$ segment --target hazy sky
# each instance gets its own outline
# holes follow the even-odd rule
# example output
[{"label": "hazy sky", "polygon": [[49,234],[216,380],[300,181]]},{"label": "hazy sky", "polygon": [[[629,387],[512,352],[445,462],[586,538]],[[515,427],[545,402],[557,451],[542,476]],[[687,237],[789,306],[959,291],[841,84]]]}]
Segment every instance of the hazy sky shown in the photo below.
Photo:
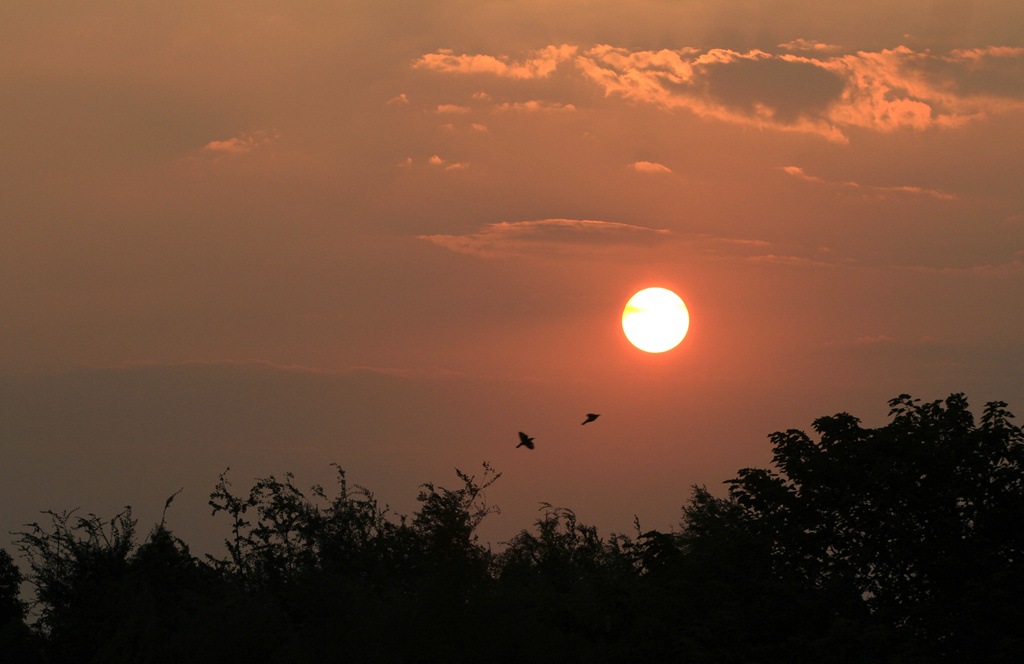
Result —
[{"label": "hazy sky", "polygon": [[[209,517],[208,496],[224,468],[241,491],[257,476],[294,471],[300,486],[331,482],[333,461],[401,513],[411,513],[420,482],[455,486],[454,467],[473,473],[486,460],[505,474],[487,496],[504,509],[483,531],[495,543],[532,524],[541,500],[569,508],[605,533],[674,526],[695,482],[719,495],[739,468],[770,463],[769,434],[845,410],[875,427],[887,422],[887,400],[905,392],[929,401],[964,391],[977,415],[986,401],[1002,400],[1024,417],[1024,3],[999,1],[641,0],[57,1],[5,0],[0,12],[0,531],[16,530],[46,509],[80,509],[108,517],[130,503],[148,532],[169,494],[185,487],[168,514],[169,527],[200,551],[214,547],[229,527]],[[690,308],[690,333],[673,351],[653,356],[631,347],[621,332],[620,312],[631,294],[650,285],[674,289]],[[536,450],[515,449],[520,429],[536,438]],[[581,429],[587,411],[603,416]]]}]

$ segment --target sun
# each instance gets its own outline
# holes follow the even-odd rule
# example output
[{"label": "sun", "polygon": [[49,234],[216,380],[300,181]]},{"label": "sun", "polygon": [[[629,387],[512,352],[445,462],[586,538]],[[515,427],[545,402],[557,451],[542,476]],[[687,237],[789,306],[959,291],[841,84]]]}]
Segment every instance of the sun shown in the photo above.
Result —
[{"label": "sun", "polygon": [[681,298],[670,290],[655,287],[642,290],[633,295],[627,303],[622,313],[622,324],[625,335],[632,344],[641,350],[651,353],[659,353],[667,351],[678,345],[686,335],[689,324],[689,314]]}]

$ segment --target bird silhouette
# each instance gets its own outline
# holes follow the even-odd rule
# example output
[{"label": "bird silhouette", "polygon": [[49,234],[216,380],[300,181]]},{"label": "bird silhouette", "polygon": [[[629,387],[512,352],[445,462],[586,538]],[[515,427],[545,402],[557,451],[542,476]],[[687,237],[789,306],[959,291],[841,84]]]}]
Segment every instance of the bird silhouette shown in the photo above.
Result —
[{"label": "bird silhouette", "polygon": [[595,420],[599,417],[599,414],[593,413],[587,413],[585,421],[582,422],[581,425],[584,425]]},{"label": "bird silhouette", "polygon": [[520,439],[520,443],[515,447],[517,448],[521,446],[526,446],[527,448],[532,450],[535,447],[533,438],[528,436],[522,432],[518,432]]}]

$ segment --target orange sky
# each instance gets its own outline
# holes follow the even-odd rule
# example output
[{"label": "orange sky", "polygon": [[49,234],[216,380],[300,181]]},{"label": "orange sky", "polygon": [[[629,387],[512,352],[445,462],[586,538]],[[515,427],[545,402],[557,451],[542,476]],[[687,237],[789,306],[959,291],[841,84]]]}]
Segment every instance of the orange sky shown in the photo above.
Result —
[{"label": "orange sky", "polygon": [[[504,509],[484,530],[496,542],[531,524],[541,500],[571,508],[603,532],[674,526],[695,482],[718,493],[739,468],[769,463],[768,434],[845,410],[876,427],[886,422],[886,401],[905,391],[929,401],[964,391],[975,409],[996,398],[1024,415],[1021,332],[1024,312],[1024,7],[1017,1],[749,2],[646,0],[111,2],[96,4],[8,0],[0,5],[0,463],[5,472],[0,525],[5,532],[38,518],[38,510],[75,508],[108,516],[130,502],[148,531],[169,495],[184,486],[168,518],[173,530],[203,550],[227,532],[208,516],[207,497],[225,466],[240,487],[257,475],[295,471],[299,485],[331,481],[331,461],[402,513],[413,511],[419,482],[454,485],[454,466],[473,473],[485,459],[505,474],[489,497]],[[650,356],[631,347],[620,332],[619,315],[629,295],[647,286],[671,287],[687,301],[691,332],[673,352]],[[536,450],[515,449],[519,429],[536,438]],[[587,411],[603,417],[581,430]]]}]

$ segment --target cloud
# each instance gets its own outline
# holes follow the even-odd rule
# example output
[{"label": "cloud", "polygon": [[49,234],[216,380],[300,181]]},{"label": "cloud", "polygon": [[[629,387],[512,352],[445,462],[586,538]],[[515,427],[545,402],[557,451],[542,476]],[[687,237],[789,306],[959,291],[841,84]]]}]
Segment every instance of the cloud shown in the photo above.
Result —
[{"label": "cloud", "polygon": [[386,103],[386,105],[406,105],[409,103],[409,99],[405,93],[402,93],[390,99]]},{"label": "cloud", "polygon": [[856,345],[887,343],[891,343],[895,340],[886,334],[881,334],[876,336],[864,336],[855,338],[852,343]]},{"label": "cloud", "polygon": [[436,112],[440,114],[461,114],[468,113],[472,110],[469,107],[452,104],[442,104],[437,106]]},{"label": "cloud", "polygon": [[805,173],[801,167],[793,166],[787,166],[780,169],[788,174],[808,182],[834,187],[848,188],[881,193],[903,193],[927,196],[942,200],[955,200],[957,196],[943,191],[912,186],[882,186],[864,185],[851,181],[830,181]]},{"label": "cloud", "polygon": [[437,155],[433,155],[428,160],[428,164],[435,166],[442,166],[446,170],[462,170],[469,167],[468,163],[460,162],[449,162]]},{"label": "cloud", "polygon": [[524,102],[509,103],[507,102],[496,105],[494,110],[499,112],[504,111],[537,112],[540,111],[575,111],[576,107],[572,104],[565,104],[554,102],[532,100]]},{"label": "cloud", "polygon": [[953,351],[963,345],[948,339],[941,339],[927,335],[912,336],[904,335],[895,336],[884,333],[873,335],[866,335],[850,338],[840,339],[824,343],[824,347],[852,349],[859,349],[864,352],[906,352],[915,349],[942,349],[948,351]]},{"label": "cloud", "polygon": [[675,260],[684,256],[689,260],[720,261],[737,261],[751,264],[778,265],[805,267],[835,266],[840,264],[824,250],[793,246],[785,246],[756,239],[730,238],[706,234],[679,234],[664,230],[613,222],[565,219],[547,219],[541,220],[490,224],[478,232],[459,235],[424,235],[418,237],[455,252],[488,257],[538,255],[578,256],[595,255],[601,257],[613,250],[620,259],[629,250],[644,252],[656,251]]},{"label": "cloud", "polygon": [[1024,263],[1020,260],[1014,260],[1009,262],[992,264],[982,264],[963,267],[941,267],[917,265],[897,266],[890,266],[896,269],[900,269],[927,274],[962,275],[970,275],[995,278],[1005,277],[1018,278],[1024,275]]},{"label": "cloud", "polygon": [[271,139],[264,132],[257,132],[254,134],[244,134],[224,140],[217,140],[211,141],[202,147],[202,152],[220,155],[243,154],[251,151],[269,143]]},{"label": "cloud", "polygon": [[701,79],[711,103],[745,116],[788,126],[793,126],[821,115],[826,108],[840,98],[845,85],[841,77],[809,61],[792,58],[778,58],[760,53],[745,54],[730,54],[728,58],[708,62],[701,67]]},{"label": "cloud", "polygon": [[416,237],[455,252],[488,258],[511,257],[554,257],[604,260],[612,252],[619,260],[668,261],[685,261],[694,263],[759,266],[769,270],[858,270],[869,272],[918,273],[989,279],[1017,279],[1024,274],[1024,262],[1016,259],[1006,263],[953,267],[890,263],[866,262],[834,251],[828,247],[771,242],[755,238],[738,238],[699,233],[681,233],[615,222],[566,219],[546,219],[533,221],[491,223],[478,231],[464,234],[422,235]]},{"label": "cloud", "polygon": [[644,161],[638,161],[629,165],[629,168],[641,173],[672,173],[671,169],[659,163]]},{"label": "cloud", "polygon": [[520,61],[513,60],[507,56],[473,55],[455,55],[451,49],[442,49],[437,52],[424,55],[414,62],[413,67],[442,72],[452,72],[468,74],[487,74],[516,79],[531,79],[547,77],[554,72],[559,63],[566,61],[576,53],[577,47],[566,45],[556,46],[552,45],[531,53],[528,59]]},{"label": "cloud", "polygon": [[668,239],[668,231],[612,222],[564,219],[547,219],[534,221],[502,222],[489,225],[479,232],[463,235],[424,235],[419,238],[460,253],[490,256],[543,252],[563,252],[591,248],[658,245]]},{"label": "cloud", "polygon": [[651,104],[668,110],[685,109],[701,117],[757,126],[816,133],[836,141],[845,141],[843,133],[825,117],[828,108],[841,100],[844,90],[844,79],[839,75],[806,58],[790,55],[775,56],[761,51],[739,52],[723,49],[714,49],[703,52],[690,49],[652,53],[634,53],[606,46],[591,48],[575,60],[585,76],[604,88],[605,96],[620,96],[635,102]]},{"label": "cloud", "polygon": [[[804,171],[801,167],[793,166],[788,166],[784,167],[781,167],[781,170],[790,175],[809,182],[829,184],[829,182],[821,178],[807,174]],[[856,183],[850,182],[840,183],[838,184],[857,186]]]},{"label": "cloud", "polygon": [[962,98],[976,97],[1019,101],[1024,98],[1024,48],[998,47],[991,46],[986,48],[954,50],[949,55],[913,54],[906,57],[906,68],[924,79],[927,83],[935,87],[950,87],[956,96]]},{"label": "cloud", "polygon": [[808,256],[794,255],[783,255],[772,253],[762,253],[758,252],[741,258],[745,263],[773,266],[777,266],[803,268],[834,268],[842,264],[834,262],[816,259]]},{"label": "cloud", "polygon": [[783,52],[686,49],[647,51],[600,45],[581,51],[573,45],[549,46],[525,61],[515,61],[506,56],[454,55],[450,50],[423,55],[414,66],[453,74],[488,73],[516,80],[548,76],[558,64],[571,59],[573,72],[601,88],[606,97],[620,97],[635,103],[653,105],[668,111],[686,110],[704,118],[782,130],[814,133],[836,142],[847,142],[846,131],[854,127],[879,132],[955,127],[1001,112],[1024,109],[1024,49],[1003,47],[956,50],[943,54],[901,47],[871,52],[842,53],[838,46],[800,39],[778,45]]},{"label": "cloud", "polygon": [[809,52],[821,54],[836,53],[843,51],[842,47],[810,40],[800,38],[786,43],[778,44],[779,48],[792,52]]},{"label": "cloud", "polygon": [[841,74],[847,82],[843,102],[831,109],[828,118],[831,123],[885,131],[908,128],[921,130],[930,128],[955,127],[970,121],[983,119],[993,113],[1024,109],[1024,49],[991,48],[952,52],[947,55],[913,51],[905,46],[873,53],[864,52],[821,61],[820,65]]}]

